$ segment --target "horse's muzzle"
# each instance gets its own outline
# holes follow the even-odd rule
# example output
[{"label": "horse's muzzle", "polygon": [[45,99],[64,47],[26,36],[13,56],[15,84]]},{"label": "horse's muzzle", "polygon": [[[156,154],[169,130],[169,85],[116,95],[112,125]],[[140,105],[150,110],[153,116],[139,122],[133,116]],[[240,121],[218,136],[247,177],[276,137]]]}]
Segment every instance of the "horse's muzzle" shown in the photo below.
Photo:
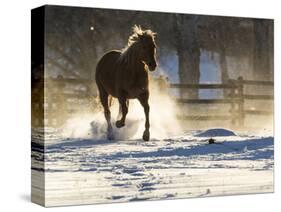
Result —
[{"label": "horse's muzzle", "polygon": [[148,66],[150,71],[154,71],[156,69],[157,65],[156,63],[149,63]]}]

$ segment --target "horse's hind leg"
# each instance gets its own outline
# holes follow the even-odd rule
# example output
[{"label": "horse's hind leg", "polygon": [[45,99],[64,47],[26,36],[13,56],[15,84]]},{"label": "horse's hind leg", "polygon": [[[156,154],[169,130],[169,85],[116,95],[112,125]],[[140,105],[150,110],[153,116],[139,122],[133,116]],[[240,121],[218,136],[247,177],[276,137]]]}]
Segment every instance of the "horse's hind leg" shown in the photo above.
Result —
[{"label": "horse's hind leg", "polygon": [[110,119],[111,121],[111,113],[109,109],[108,101],[108,97],[109,97],[108,93],[102,89],[99,89],[100,95],[100,97],[101,103],[104,109],[104,112],[105,118],[107,122],[108,127],[107,130],[107,136],[108,140],[112,140],[114,139],[112,127],[111,123]]},{"label": "horse's hind leg", "polygon": [[149,130],[150,126],[149,117],[149,113],[150,107],[148,103],[148,99],[149,95],[147,91],[146,93],[145,93],[138,97],[138,99],[143,107],[144,108],[145,118],[146,118],[145,125],[145,130],[143,134],[143,139],[144,141],[148,141],[150,138],[150,134]]},{"label": "horse's hind leg", "polygon": [[117,121],[116,122],[116,126],[117,128],[121,128],[121,127],[125,126],[125,122],[126,116],[128,112],[128,102],[125,97],[120,97],[122,98],[118,98],[120,106],[120,109],[122,113],[121,119]]}]

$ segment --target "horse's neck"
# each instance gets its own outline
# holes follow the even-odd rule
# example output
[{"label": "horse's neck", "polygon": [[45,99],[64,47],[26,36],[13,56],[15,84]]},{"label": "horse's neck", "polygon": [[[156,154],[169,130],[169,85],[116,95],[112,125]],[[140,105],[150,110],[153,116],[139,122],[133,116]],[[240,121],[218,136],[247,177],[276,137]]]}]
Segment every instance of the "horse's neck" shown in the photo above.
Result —
[{"label": "horse's neck", "polygon": [[136,73],[142,72],[145,71],[145,66],[142,59],[137,57],[133,58],[126,58],[128,59],[124,61],[124,66],[126,66],[126,72],[130,72],[131,74]]},{"label": "horse's neck", "polygon": [[121,56],[122,57],[121,59],[122,63],[120,67],[122,69],[121,72],[122,72],[130,79],[128,80],[133,79],[138,75],[143,73],[141,72],[145,72],[145,66],[143,62],[143,60],[140,54],[139,53],[139,48],[140,48],[138,43],[135,43],[127,49]]}]

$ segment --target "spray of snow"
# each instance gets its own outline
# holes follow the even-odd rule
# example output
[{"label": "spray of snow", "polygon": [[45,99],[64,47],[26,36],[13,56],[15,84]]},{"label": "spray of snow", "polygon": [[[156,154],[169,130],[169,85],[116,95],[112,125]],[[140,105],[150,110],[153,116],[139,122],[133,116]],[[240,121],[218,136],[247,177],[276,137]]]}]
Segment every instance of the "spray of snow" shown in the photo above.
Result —
[{"label": "spray of snow", "polygon": [[[149,101],[150,107],[150,129],[151,139],[162,139],[172,135],[178,134],[182,132],[181,127],[176,117],[177,112],[177,108],[175,103],[165,90],[159,87],[158,82],[151,79],[150,84],[150,97]],[[102,139],[106,139],[107,124],[101,109],[100,111],[93,113],[78,113],[73,115],[66,123],[63,127],[63,136],[69,138],[81,138]],[[115,139],[119,140],[130,139],[142,139],[142,134],[145,128],[145,117],[143,108],[137,100],[129,100],[129,111],[126,120],[126,125],[122,128],[119,129],[115,127],[116,118],[119,112],[119,105],[117,99],[114,99],[111,107],[111,119]]]}]

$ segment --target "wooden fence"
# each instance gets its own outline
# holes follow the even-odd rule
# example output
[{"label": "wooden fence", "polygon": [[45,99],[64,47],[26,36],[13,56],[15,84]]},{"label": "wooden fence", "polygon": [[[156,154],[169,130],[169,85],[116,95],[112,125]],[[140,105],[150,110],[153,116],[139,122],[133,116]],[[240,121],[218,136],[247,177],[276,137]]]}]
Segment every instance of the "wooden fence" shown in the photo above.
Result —
[{"label": "wooden fence", "polygon": [[[38,87],[45,87],[44,91],[37,88],[32,88],[32,93],[34,101],[32,103],[32,123],[33,127],[44,126],[52,126],[57,127],[63,125],[68,118],[76,112],[100,110],[100,105],[96,97],[96,92],[93,88],[94,84],[91,80],[83,79],[48,78],[41,82],[44,84]],[[229,90],[228,95],[222,98],[210,99],[197,99],[177,98],[176,101],[180,104],[188,105],[191,104],[205,104],[214,105],[225,104],[230,105],[230,109],[227,114],[216,113],[215,115],[198,115],[194,114],[190,115],[179,115],[178,118],[184,120],[198,120],[202,121],[207,120],[229,120],[234,125],[243,126],[246,115],[270,116],[274,112],[271,110],[252,110],[246,109],[244,104],[246,100],[260,100],[273,101],[273,95],[264,95],[258,94],[252,95],[245,93],[245,86],[269,86],[273,88],[273,82],[265,81],[260,81],[244,80],[241,76],[236,80],[229,80],[229,84],[170,84],[169,87],[175,89],[185,90],[192,89],[214,89]],[[41,98],[44,98],[44,101],[36,101]]]},{"label": "wooden fence", "polygon": [[[42,85],[32,88],[32,96],[36,100],[32,102],[32,123],[33,127],[38,127],[47,126],[58,127],[64,124],[68,118],[75,113],[79,111],[91,111],[95,110],[95,94],[92,88],[93,86],[93,81],[85,79],[75,79],[53,78],[48,78],[41,82]],[[35,101],[40,97],[44,98],[44,101]],[[36,83],[33,84],[40,84],[40,82]]]},{"label": "wooden fence", "polygon": [[253,109],[255,110],[245,108],[245,100],[258,100],[273,101],[274,97],[273,95],[254,94],[245,94],[245,86],[260,86],[258,87],[269,86],[273,89],[274,84],[270,81],[264,81],[244,80],[241,76],[236,80],[231,80],[226,84],[170,84],[170,88],[183,89],[222,89],[223,91],[228,90],[228,95],[222,97],[224,98],[208,99],[197,99],[177,98],[176,101],[180,104],[210,104],[214,105],[221,104],[226,104],[230,105],[230,109],[228,114],[222,114],[218,111],[217,115],[179,115],[179,119],[186,120],[230,120],[233,125],[239,126],[243,127],[245,118],[248,115],[266,116],[270,116],[273,114],[273,110],[261,110]]}]

